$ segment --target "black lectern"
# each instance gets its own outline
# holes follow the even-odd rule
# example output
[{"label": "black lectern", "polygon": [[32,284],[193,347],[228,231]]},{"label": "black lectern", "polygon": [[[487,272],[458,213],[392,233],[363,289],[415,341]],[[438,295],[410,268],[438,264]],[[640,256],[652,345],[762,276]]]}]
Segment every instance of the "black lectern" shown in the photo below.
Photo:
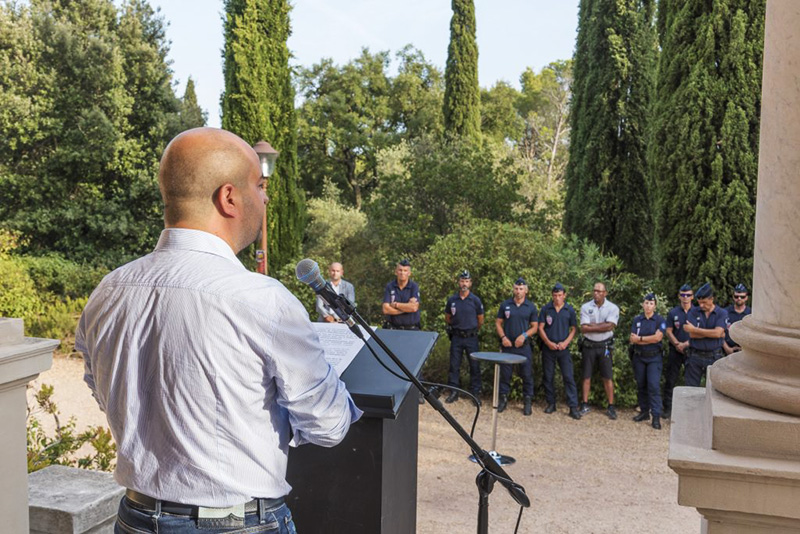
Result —
[{"label": "black lectern", "polygon": [[[343,442],[332,448],[305,445],[290,449],[287,478],[293,488],[287,499],[299,532],[310,534],[415,534],[416,528],[417,463],[418,437],[418,393],[410,383],[393,376],[376,361],[364,346],[342,376],[355,403],[366,413],[351,429]],[[381,330],[377,332],[384,342],[414,374],[418,374],[434,345],[439,334],[430,332]],[[371,345],[390,368],[401,374],[392,361],[370,340]]]}]

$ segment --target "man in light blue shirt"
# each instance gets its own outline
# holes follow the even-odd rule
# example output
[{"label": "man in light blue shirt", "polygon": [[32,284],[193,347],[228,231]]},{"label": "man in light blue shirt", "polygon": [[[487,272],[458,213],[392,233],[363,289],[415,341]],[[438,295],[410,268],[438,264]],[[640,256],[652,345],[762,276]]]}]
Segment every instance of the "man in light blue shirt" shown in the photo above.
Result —
[{"label": "man in light blue shirt", "polygon": [[[337,294],[343,296],[354,305],[356,304],[355,299],[355,292],[353,284],[342,278],[343,274],[343,268],[342,264],[338,262],[330,263],[329,270],[329,280],[331,287]],[[316,296],[316,310],[318,314],[317,322],[342,322],[336,314],[320,296]]]},{"label": "man in light blue shirt", "polygon": [[258,157],[249,145],[233,134],[218,129],[200,128],[181,133],[165,148],[159,171],[159,182],[165,206],[165,228],[153,253],[121,267],[105,277],[88,301],[76,333],[76,347],[85,357],[85,380],[107,418],[118,452],[115,480],[128,489],[119,509],[116,532],[183,532],[193,528],[212,533],[257,527],[280,533],[295,532],[284,498],[291,488],[285,479],[289,443],[312,443],[330,447],[340,442],[360,415],[340,379],[323,358],[323,350],[301,303],[276,280],[246,270],[235,255],[257,239],[267,195]]}]

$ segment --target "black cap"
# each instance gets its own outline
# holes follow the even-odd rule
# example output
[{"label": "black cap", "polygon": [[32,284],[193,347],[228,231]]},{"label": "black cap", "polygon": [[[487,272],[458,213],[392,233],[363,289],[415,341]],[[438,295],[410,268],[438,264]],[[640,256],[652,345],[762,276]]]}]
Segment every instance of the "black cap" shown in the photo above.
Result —
[{"label": "black cap", "polygon": [[649,292],[644,296],[643,301],[656,301],[656,297],[654,293],[653,292]]},{"label": "black cap", "polygon": [[679,291],[682,292],[692,291],[692,287],[690,284],[686,283],[687,284],[683,284],[680,288]]},{"label": "black cap", "polygon": [[702,299],[711,297],[714,295],[713,290],[709,282],[699,287],[695,295],[696,299]]},{"label": "black cap", "polygon": [[527,286],[527,282],[526,281],[523,277],[519,276],[514,283],[514,285],[523,285]]},{"label": "black cap", "polygon": [[459,278],[462,279],[471,279],[471,276],[469,271],[465,269],[459,274]]},{"label": "black cap", "polygon": [[560,292],[565,292],[565,289],[563,285],[559,282],[558,282],[553,286],[552,291],[553,292],[557,292],[562,291]]},{"label": "black cap", "polygon": [[406,267],[409,267],[410,265],[410,261],[406,258],[402,259],[396,264],[398,265]]},{"label": "black cap", "polygon": [[748,289],[745,285],[740,283],[741,284],[736,285],[734,289],[734,292],[741,293],[748,293]]}]

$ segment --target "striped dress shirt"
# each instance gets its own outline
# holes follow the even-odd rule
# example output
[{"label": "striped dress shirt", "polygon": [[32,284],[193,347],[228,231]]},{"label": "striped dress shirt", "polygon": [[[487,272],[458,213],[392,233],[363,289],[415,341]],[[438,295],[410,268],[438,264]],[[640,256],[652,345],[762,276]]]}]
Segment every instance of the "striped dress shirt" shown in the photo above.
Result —
[{"label": "striped dress shirt", "polygon": [[118,452],[115,480],[121,485],[158,499],[200,506],[229,507],[257,497],[274,498],[286,495],[291,488],[285,479],[289,441],[333,446],[343,439],[349,427],[361,414],[336,374],[323,358],[323,351],[303,306],[282,284],[272,278],[246,270],[225,241],[207,232],[187,229],[165,229],[153,253],[112,271],[91,294],[76,331],[76,347],[85,357],[85,380],[107,418]]}]

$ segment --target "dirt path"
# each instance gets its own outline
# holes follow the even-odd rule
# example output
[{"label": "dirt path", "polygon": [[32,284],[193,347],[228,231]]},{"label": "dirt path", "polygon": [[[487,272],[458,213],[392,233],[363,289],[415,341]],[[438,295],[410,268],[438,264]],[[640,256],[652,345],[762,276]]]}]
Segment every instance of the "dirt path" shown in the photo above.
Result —
[{"label": "dirt path", "polygon": [[[693,509],[677,505],[677,475],[667,467],[669,423],[660,431],[653,431],[649,425],[632,423],[633,412],[620,410],[618,421],[612,422],[601,412],[593,411],[579,421],[569,419],[562,404],[557,414],[545,415],[541,406],[535,406],[533,416],[523,417],[519,405],[512,404],[501,416],[497,444],[498,451],[517,458],[517,463],[508,467],[509,473],[527,489],[533,505],[523,513],[519,533],[615,533],[687,533],[700,531],[700,515]],[[474,479],[478,472],[477,466],[466,459],[469,451],[454,432],[428,405],[420,407],[418,498],[418,534],[468,533],[476,531],[477,495]],[[105,419],[82,380],[83,360],[56,358],[52,369],[42,374],[35,382],[55,385],[54,397],[64,420],[75,415],[80,430],[90,425],[105,424]],[[519,509],[504,489],[498,485],[490,497],[490,532],[512,534]],[[481,415],[475,435],[477,442],[488,449],[491,444],[491,413],[488,407]],[[447,407],[468,430],[473,414],[467,401],[461,400]],[[51,423],[41,416],[46,425]]]}]

